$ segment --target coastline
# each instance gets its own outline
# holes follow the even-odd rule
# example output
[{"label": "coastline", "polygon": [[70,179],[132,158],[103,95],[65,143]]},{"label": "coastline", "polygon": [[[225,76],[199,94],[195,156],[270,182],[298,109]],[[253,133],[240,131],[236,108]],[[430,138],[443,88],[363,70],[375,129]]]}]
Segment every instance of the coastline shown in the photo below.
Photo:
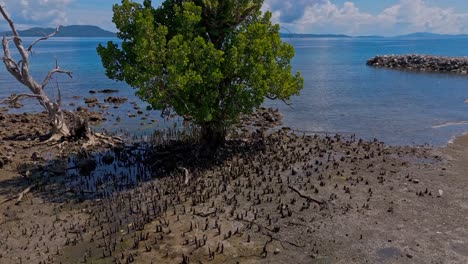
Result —
[{"label": "coastline", "polygon": [[[468,135],[458,136],[453,143],[441,148],[402,146],[387,146],[378,141],[366,141],[338,136],[298,136],[285,129],[271,131],[239,128],[241,140],[232,140],[217,154],[215,163],[208,162],[192,145],[156,147],[156,153],[142,151],[142,144],[117,152],[96,150],[94,154],[88,153],[84,163],[76,156],[64,153],[63,158],[48,161],[51,165],[41,165],[40,161],[31,162],[19,172],[11,163],[0,169],[0,202],[42,180],[45,171],[52,176],[38,188],[26,195],[21,202],[10,201],[0,204],[0,236],[8,237],[6,244],[0,244],[3,261],[26,260],[37,252],[42,252],[37,261],[51,259],[56,262],[71,263],[82,261],[85,254],[89,261],[111,262],[113,257],[133,259],[139,263],[179,263],[186,255],[194,262],[229,263],[239,261],[250,263],[283,263],[291,260],[298,264],[318,261],[338,263],[388,262],[395,263],[468,262],[468,225],[464,217],[468,214],[468,204],[464,198],[468,181],[465,174],[468,162]],[[150,157],[150,166],[168,166],[173,163],[187,169],[189,175],[177,172],[167,175],[165,169],[156,171],[166,177],[156,178],[145,176],[133,184],[136,170],[147,173],[135,158],[139,155]],[[8,147],[1,151],[20,150],[16,155],[25,162],[36,152],[42,157],[47,154],[33,142],[11,139],[4,140],[0,147]],[[102,168],[83,176],[85,169],[67,169],[75,164],[88,164],[91,157]],[[56,234],[46,243],[25,237],[23,232]],[[278,119],[278,115],[258,114],[256,118]],[[156,213],[137,208],[154,208],[151,201],[158,205]],[[106,175],[128,175],[129,179]],[[82,177],[88,180],[87,185],[80,184]],[[68,223],[57,229],[65,218]],[[105,194],[109,190],[115,193],[110,196]],[[68,163],[59,162],[68,157]],[[101,246],[113,240],[110,246]],[[264,123],[258,120],[250,123]]]}]

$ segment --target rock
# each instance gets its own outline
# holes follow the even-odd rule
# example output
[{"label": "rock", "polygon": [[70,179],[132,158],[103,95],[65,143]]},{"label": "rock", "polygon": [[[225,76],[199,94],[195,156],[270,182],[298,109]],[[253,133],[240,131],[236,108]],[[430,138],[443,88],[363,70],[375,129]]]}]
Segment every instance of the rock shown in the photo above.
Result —
[{"label": "rock", "polygon": [[119,90],[113,89],[104,89],[102,90],[90,90],[89,92],[90,94],[103,93],[107,94],[111,93],[115,93],[119,92]]},{"label": "rock", "polygon": [[38,161],[40,158],[39,153],[35,152],[31,155],[31,160],[36,161]]},{"label": "rock", "polygon": [[437,56],[415,55],[393,55],[391,56],[377,56],[368,60],[366,65],[377,67],[385,67],[399,69],[406,69],[422,71],[441,72],[463,74],[468,74],[468,58],[458,58]]},{"label": "rock", "polygon": [[111,93],[115,93],[119,92],[119,90],[113,89],[104,89],[97,92],[102,93],[107,93],[105,94]]},{"label": "rock", "polygon": [[263,117],[266,121],[271,123],[275,122],[275,120],[273,116],[266,112],[262,114]]},{"label": "rock", "polygon": [[420,181],[417,179],[413,179],[412,182],[416,184],[418,184]]},{"label": "rock", "polygon": [[275,248],[274,253],[276,255],[280,253],[281,252],[279,248]]},{"label": "rock", "polygon": [[78,112],[82,112],[89,111],[84,107],[80,106],[75,110]]},{"label": "rock", "polygon": [[16,108],[18,109],[23,107],[24,105],[19,102],[16,102],[9,104],[9,108]]},{"label": "rock", "polygon": [[0,169],[2,169],[4,167],[5,163],[2,158],[1,160],[0,158]]},{"label": "rock", "polygon": [[84,102],[87,104],[93,104],[98,102],[98,99],[95,97],[91,97],[93,98],[84,98]]},{"label": "rock", "polygon": [[102,120],[102,119],[99,115],[95,114],[94,115],[90,115],[88,119],[89,119],[89,121],[93,122],[97,122]]},{"label": "rock", "polygon": [[443,195],[443,190],[440,190],[439,188],[437,197],[442,197]]},{"label": "rock", "polygon": [[105,97],[104,101],[109,103],[120,104],[124,103],[128,101],[128,98],[124,97],[116,97],[110,96],[106,98]]}]

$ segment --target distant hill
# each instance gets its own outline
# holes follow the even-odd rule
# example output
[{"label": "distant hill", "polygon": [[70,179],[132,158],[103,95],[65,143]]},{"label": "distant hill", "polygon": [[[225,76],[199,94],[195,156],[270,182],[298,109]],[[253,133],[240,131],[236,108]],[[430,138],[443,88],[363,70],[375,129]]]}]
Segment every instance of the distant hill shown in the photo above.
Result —
[{"label": "distant hill", "polygon": [[284,38],[351,38],[351,36],[344,35],[340,34],[306,34],[288,33],[280,33],[280,36]]},{"label": "distant hill", "polygon": [[423,32],[411,33],[413,34],[402,35],[391,37],[385,37],[376,35],[364,36],[353,36],[338,34],[311,34],[289,33],[280,33],[281,37],[286,38],[389,38],[422,39],[453,39],[468,38],[467,34],[452,35],[446,34],[439,34]]},{"label": "distant hill", "polygon": [[[280,33],[281,38],[395,38],[418,39],[451,39],[468,38],[468,34],[453,35],[422,32],[417,32],[415,33],[391,37],[375,36],[377,35],[369,36],[352,36],[341,34],[312,34],[290,33]],[[62,26],[59,32],[54,37],[82,37],[80,38],[89,37],[116,37],[116,33],[105,30],[96,26],[88,25],[72,25],[68,26]],[[55,28],[44,28],[36,27],[25,30],[20,30],[19,33],[21,37],[41,37],[49,34],[55,31]],[[1,32],[0,35],[12,35],[11,30],[6,32]]]},{"label": "distant hill", "polygon": [[[86,25],[72,25],[68,26],[62,26],[59,32],[54,37],[82,37],[80,38],[87,37],[116,37],[116,33],[111,32],[100,28],[96,26]],[[21,37],[41,37],[49,34],[55,31],[55,28],[41,28],[38,27],[25,30],[19,30],[18,32]],[[6,36],[12,35],[12,31],[9,31],[0,33],[2,35],[8,35]]]},{"label": "distant hill", "polygon": [[396,36],[395,38],[402,38],[421,39],[453,39],[464,38],[468,38],[468,35],[466,34],[453,35],[445,34],[441,34],[422,32],[416,32],[418,33],[414,33],[405,35]]}]

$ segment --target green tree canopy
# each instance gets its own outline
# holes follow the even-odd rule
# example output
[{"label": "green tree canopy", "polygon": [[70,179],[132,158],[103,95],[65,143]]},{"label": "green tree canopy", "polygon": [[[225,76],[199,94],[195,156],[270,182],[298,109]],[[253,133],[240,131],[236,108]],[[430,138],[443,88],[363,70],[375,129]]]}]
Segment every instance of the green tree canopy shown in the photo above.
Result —
[{"label": "green tree canopy", "polygon": [[167,0],[158,8],[153,7],[150,0],[145,0],[143,4],[136,3],[129,0],[122,0],[121,5],[113,5],[113,20],[118,30],[118,36],[122,41],[121,46],[109,41],[106,47],[100,45],[97,50],[100,55],[108,77],[116,80],[123,81],[138,89],[137,94],[140,98],[150,103],[155,109],[172,110],[182,116],[191,116],[195,122],[202,127],[206,138],[217,139],[224,138],[225,129],[236,122],[241,114],[250,112],[263,103],[265,98],[287,100],[293,95],[297,95],[303,86],[303,80],[299,73],[293,74],[290,62],[294,55],[294,48],[280,39],[279,26],[272,24],[270,11],[263,14],[260,10],[264,0]]}]

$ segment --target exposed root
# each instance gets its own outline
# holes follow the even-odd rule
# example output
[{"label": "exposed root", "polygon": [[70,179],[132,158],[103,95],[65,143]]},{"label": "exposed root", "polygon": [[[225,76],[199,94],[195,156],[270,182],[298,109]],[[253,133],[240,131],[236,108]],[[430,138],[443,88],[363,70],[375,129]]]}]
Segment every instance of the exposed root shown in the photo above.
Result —
[{"label": "exposed root", "polygon": [[302,198],[306,199],[306,200],[314,202],[321,206],[325,204],[325,202],[324,201],[320,201],[309,196],[303,194],[298,190],[292,186],[289,186],[287,187],[296,193]]},{"label": "exposed root", "polygon": [[50,135],[50,137],[46,140],[43,142],[46,143],[57,142],[62,141],[65,136],[61,133],[54,133]]},{"label": "exposed root", "polygon": [[87,141],[81,146],[81,150],[84,151],[88,150],[92,147],[97,146],[114,147],[123,143],[123,139],[122,139],[118,137],[114,137],[105,135],[105,134],[88,131],[87,136]]}]

